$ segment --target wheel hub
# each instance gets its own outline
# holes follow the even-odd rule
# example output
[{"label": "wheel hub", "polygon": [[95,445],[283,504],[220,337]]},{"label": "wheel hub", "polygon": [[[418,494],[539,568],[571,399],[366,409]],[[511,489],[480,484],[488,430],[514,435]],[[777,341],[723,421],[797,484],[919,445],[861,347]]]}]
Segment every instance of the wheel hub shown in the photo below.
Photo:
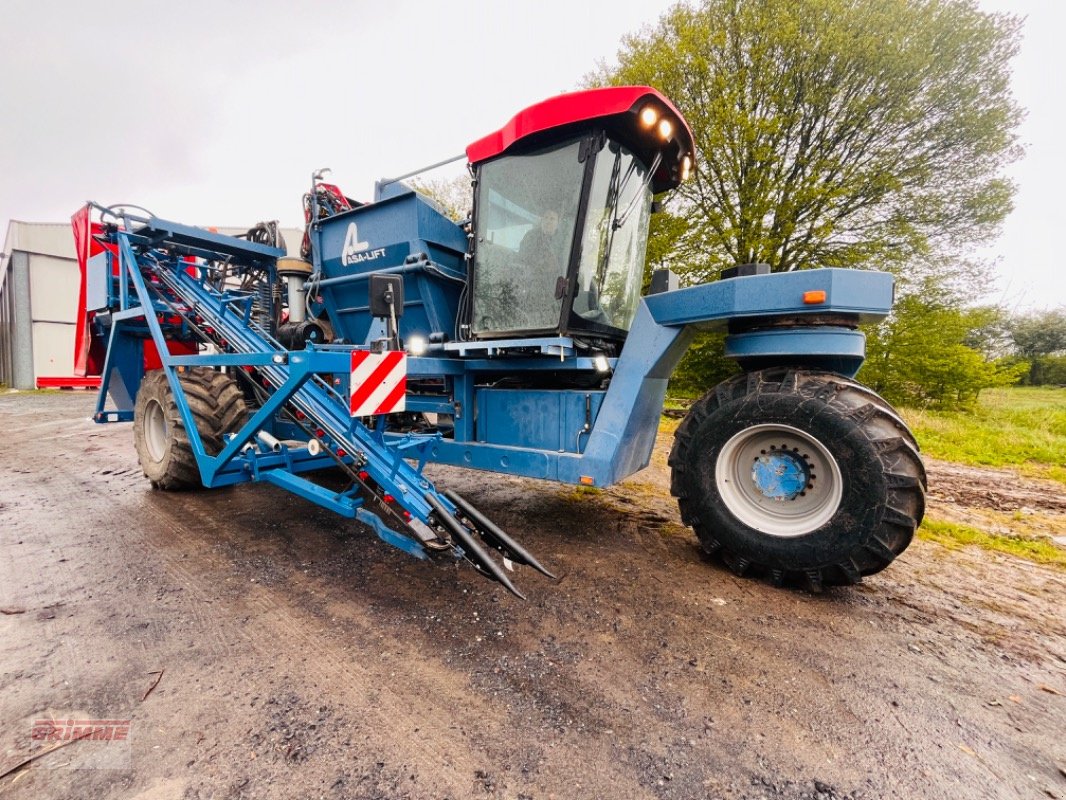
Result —
[{"label": "wheel hub", "polygon": [[163,407],[153,398],[146,404],[144,419],[144,438],[148,453],[154,462],[162,461],[166,454],[168,434],[168,427]]},{"label": "wheel hub", "polygon": [[752,470],[752,479],[757,490],[769,499],[781,501],[791,501],[804,494],[811,479],[811,472],[808,459],[799,453],[772,445],[769,452],[765,451],[754,457],[754,464]]},{"label": "wheel hub", "polygon": [[776,537],[792,537],[804,535],[818,529],[835,515],[843,497],[843,478],[836,460],[824,443],[806,431],[784,424],[761,424],[748,427],[732,436],[721,448],[715,464],[715,480],[719,495],[730,513],[741,522],[753,529]]}]

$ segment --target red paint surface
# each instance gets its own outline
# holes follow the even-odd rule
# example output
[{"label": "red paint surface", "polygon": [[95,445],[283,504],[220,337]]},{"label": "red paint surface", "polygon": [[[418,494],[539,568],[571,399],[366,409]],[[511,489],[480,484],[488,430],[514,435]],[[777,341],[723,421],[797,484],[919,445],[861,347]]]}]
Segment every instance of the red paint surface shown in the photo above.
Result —
[{"label": "red paint surface", "polygon": [[689,127],[672,103],[655,89],[645,86],[627,86],[623,87],[609,87],[559,95],[531,106],[518,113],[502,128],[470,144],[466,150],[468,160],[475,164],[501,154],[521,139],[543,131],[573,123],[626,113],[652,99],[674,114],[680,125],[677,135],[683,144],[683,151],[691,153],[693,140]]}]

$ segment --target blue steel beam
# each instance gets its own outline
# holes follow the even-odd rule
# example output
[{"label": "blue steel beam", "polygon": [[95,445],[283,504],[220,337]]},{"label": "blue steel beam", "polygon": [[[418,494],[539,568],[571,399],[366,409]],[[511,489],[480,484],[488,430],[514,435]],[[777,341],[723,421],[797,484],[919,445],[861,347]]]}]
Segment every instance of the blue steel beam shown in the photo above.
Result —
[{"label": "blue steel beam", "polygon": [[[612,379],[582,454],[575,454],[475,442],[457,440],[434,443],[429,450],[430,460],[461,466],[570,483],[607,486],[648,465],[658,427],[668,381],[697,328],[724,327],[730,319],[776,315],[813,317],[811,326],[736,334],[727,338],[726,352],[730,357],[788,360],[817,357],[838,360],[840,372],[854,371],[862,362],[865,338],[861,332],[833,326],[815,325],[814,315],[849,314],[862,321],[883,318],[891,308],[893,280],[888,274],[850,270],[822,269],[802,272],[737,278],[643,298],[620,358],[614,364]],[[518,358],[493,359],[497,367],[519,370],[528,362]],[[815,305],[804,303],[804,293],[825,291],[825,300]]]},{"label": "blue steel beam", "polygon": [[[226,312],[227,305],[197,278],[189,275],[180,261],[169,268],[158,265],[155,270],[160,279],[233,348],[243,354],[271,354],[271,363],[258,369],[275,389],[276,402],[267,401],[271,411],[260,410],[252,421],[245,425],[218,457],[219,463],[231,457],[239,439],[247,441],[254,432],[252,424],[261,425],[284,403],[289,403],[325,432],[335,449],[339,447],[362,462],[362,466],[379,485],[386,487],[402,506],[425,523],[433,510],[423,497],[426,491],[436,492],[432,485],[380,436],[350,417],[345,400],[310,378],[315,373],[348,372],[351,352],[284,351],[239,319]],[[206,485],[210,486],[216,461],[202,452],[202,444],[199,452],[193,447]],[[162,361],[169,370],[177,357],[164,354]],[[454,505],[438,494],[448,512],[454,512]],[[272,356],[283,354],[287,363],[277,365]],[[302,375],[297,385],[288,383],[294,373]]]},{"label": "blue steel beam", "polygon": [[[473,442],[474,374],[569,370],[593,372],[593,359],[500,354],[490,358],[443,358],[435,356],[409,359],[409,378],[449,377],[455,382],[452,396],[411,397],[413,410],[458,410],[453,441],[427,436],[423,454],[426,459],[475,468],[574,483],[606,486],[647,465],[668,380],[697,327],[723,327],[729,319],[783,315],[847,314],[858,320],[881,318],[892,305],[892,277],[881,273],[824,269],[794,273],[736,278],[644,298],[620,359],[611,359],[612,379],[582,454]],[[280,349],[227,309],[235,298],[219,296],[177,264],[163,273],[167,284],[230,343],[239,353],[209,356],[164,356],[164,365],[256,365],[281,395],[233,440],[216,465],[203,454],[204,478],[209,484],[239,448],[287,400],[326,430],[326,436],[366,461],[372,477],[384,485],[395,484],[405,506],[425,522],[431,510],[418,500],[427,483],[417,471],[406,469],[401,453],[384,445],[387,438],[349,419],[343,397],[314,381],[287,384],[294,373],[347,375],[351,349],[331,346],[286,354],[288,364],[276,364]],[[781,358],[822,355],[862,361],[862,334],[847,329],[813,326],[738,334],[727,341],[727,355],[739,358]],[[807,292],[824,292],[824,300],[814,305],[803,301]],[[160,239],[157,231],[139,229],[140,239]],[[181,230],[187,242],[194,234]]]},{"label": "blue steel beam", "polygon": [[[245,261],[258,264],[273,265],[276,259],[286,255],[285,250],[188,225],[158,218],[150,217],[140,227],[131,224],[129,238],[139,237],[154,246],[164,243],[197,249],[211,255],[220,254],[239,257]],[[137,221],[135,217],[128,218]]]},{"label": "blue steel beam", "polygon": [[[666,326],[694,325],[706,329],[723,329],[729,320],[750,317],[806,315],[831,313],[856,315],[859,321],[874,321],[887,315],[892,307],[894,278],[888,273],[850,269],[823,268],[784,273],[739,277],[648,296],[644,299],[655,321]],[[805,293],[825,291],[825,301],[816,304],[804,302]]]}]

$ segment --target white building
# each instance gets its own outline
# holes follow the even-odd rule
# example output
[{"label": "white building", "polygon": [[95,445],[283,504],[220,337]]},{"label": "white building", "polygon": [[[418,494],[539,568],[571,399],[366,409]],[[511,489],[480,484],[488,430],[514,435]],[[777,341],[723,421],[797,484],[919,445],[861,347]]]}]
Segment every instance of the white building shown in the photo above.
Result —
[{"label": "white building", "polygon": [[74,374],[74,337],[80,279],[70,224],[56,223],[30,223],[13,221],[8,224],[6,239],[0,257],[0,384],[19,389],[35,389],[39,378],[71,378]]}]

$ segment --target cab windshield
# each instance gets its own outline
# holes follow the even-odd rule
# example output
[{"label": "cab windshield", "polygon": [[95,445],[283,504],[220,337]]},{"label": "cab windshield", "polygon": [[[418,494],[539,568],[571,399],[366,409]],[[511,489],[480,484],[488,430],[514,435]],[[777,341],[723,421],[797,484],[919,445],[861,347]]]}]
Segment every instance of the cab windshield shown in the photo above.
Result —
[{"label": "cab windshield", "polygon": [[639,300],[646,251],[652,196],[647,168],[625,148],[612,141],[596,157],[578,267],[573,313],[583,320],[627,331],[635,316]]},{"label": "cab windshield", "polygon": [[[479,178],[471,332],[479,336],[558,332],[567,334],[586,333],[621,336],[631,327],[639,301],[651,204],[648,168],[623,146],[609,139],[590,160],[578,161],[584,143],[587,153],[594,138],[585,138],[529,154],[503,157],[482,165]],[[587,205],[581,214],[582,189],[587,180]]]}]

